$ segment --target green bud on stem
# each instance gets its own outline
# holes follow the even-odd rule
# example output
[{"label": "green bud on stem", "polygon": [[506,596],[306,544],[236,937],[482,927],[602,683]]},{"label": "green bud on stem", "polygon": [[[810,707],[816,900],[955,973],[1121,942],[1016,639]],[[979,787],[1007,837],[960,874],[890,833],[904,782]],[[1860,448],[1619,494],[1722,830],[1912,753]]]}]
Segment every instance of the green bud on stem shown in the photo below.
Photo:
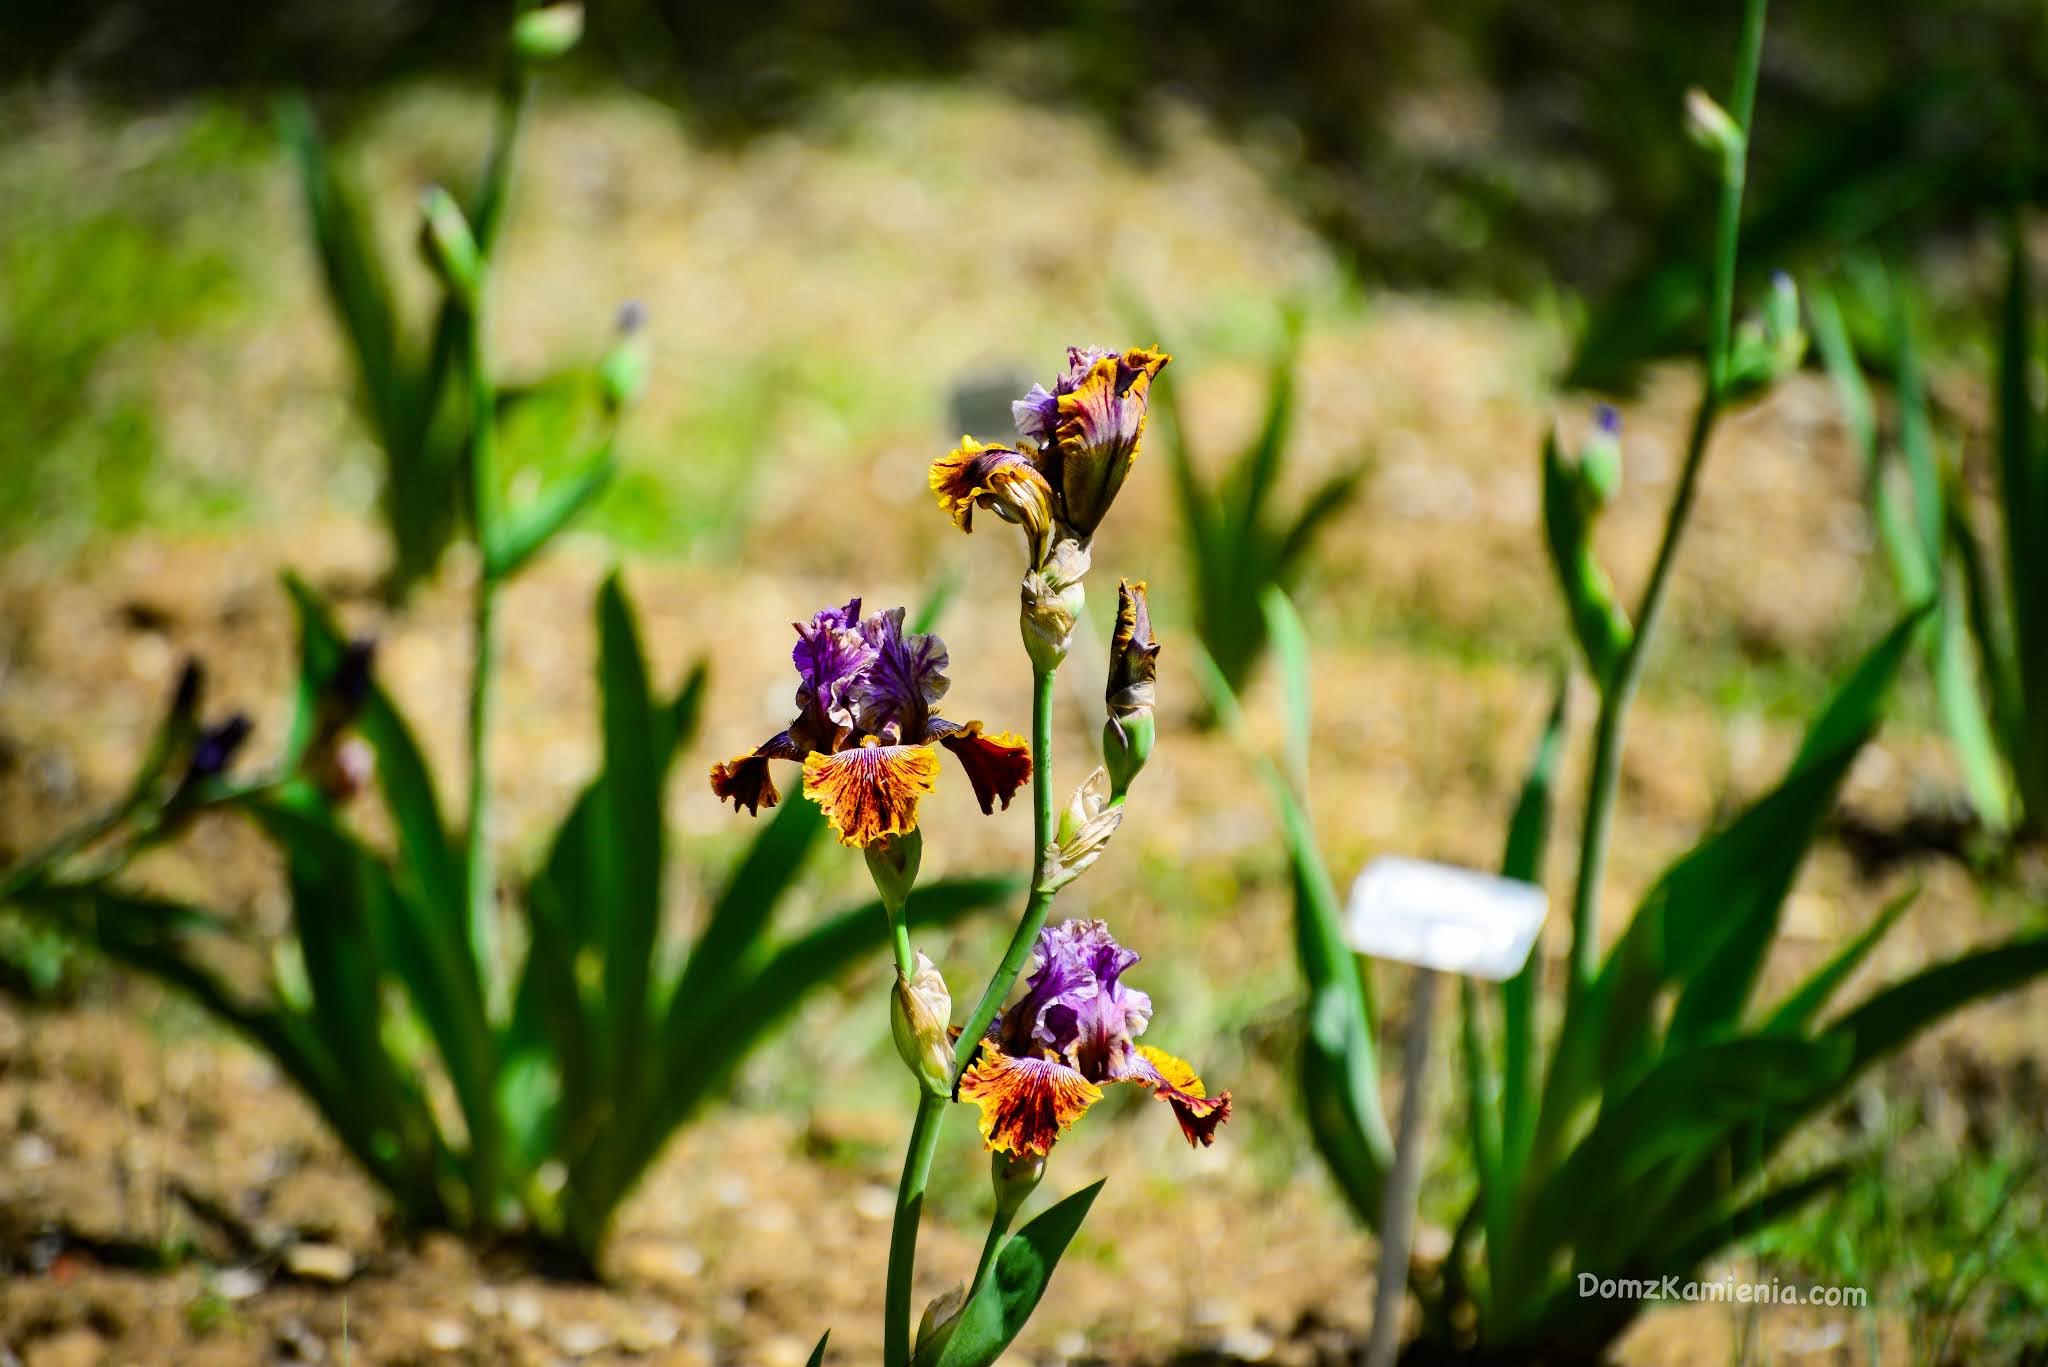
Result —
[{"label": "green bud on stem", "polygon": [[423,220],[422,240],[429,262],[453,294],[467,306],[473,307],[480,293],[483,274],[482,257],[471,229],[459,205],[444,188],[435,185],[424,193],[421,203]]},{"label": "green bud on stem", "polygon": [[636,302],[627,304],[619,310],[618,338],[600,362],[598,374],[603,401],[608,411],[616,414],[634,405],[645,390],[649,366],[647,347],[644,334],[646,310]]},{"label": "green bud on stem", "polygon": [[582,3],[564,2],[543,5],[520,14],[514,23],[512,33],[513,46],[522,59],[533,62],[553,60],[565,55],[577,45],[583,32],[585,15]]}]

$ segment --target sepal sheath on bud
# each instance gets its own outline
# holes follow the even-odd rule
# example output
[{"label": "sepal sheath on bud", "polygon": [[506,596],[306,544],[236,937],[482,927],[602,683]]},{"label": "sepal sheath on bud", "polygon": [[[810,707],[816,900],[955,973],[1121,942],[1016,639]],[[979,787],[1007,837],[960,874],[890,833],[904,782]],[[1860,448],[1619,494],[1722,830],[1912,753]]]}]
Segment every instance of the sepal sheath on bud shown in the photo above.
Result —
[{"label": "sepal sheath on bud", "polygon": [[882,838],[864,846],[865,859],[881,900],[890,912],[892,920],[896,919],[915,884],[921,862],[922,836],[915,828],[907,832]]},{"label": "sepal sheath on bud", "polygon": [[913,972],[906,978],[899,969],[891,999],[891,1032],[897,1051],[924,1091],[936,1097],[949,1097],[953,1083],[953,1045],[950,1032],[951,999],[948,987],[928,956],[921,952],[916,953]]},{"label": "sepal sheath on bud", "polygon": [[1740,158],[1743,154],[1745,140],[1742,130],[1724,108],[1702,89],[1694,87],[1687,91],[1684,100],[1685,123],[1688,134],[1700,148],[1730,159]]},{"label": "sepal sheath on bud", "polygon": [[1107,769],[1099,767],[1075,791],[1059,819],[1054,839],[1046,853],[1045,868],[1040,886],[1042,891],[1055,892],[1074,880],[1097,860],[1123,819],[1124,805],[1112,799]]},{"label": "sepal sheath on bud", "polygon": [[1035,1191],[1044,1177],[1046,1166],[1046,1155],[1037,1153],[1014,1153],[1007,1151],[991,1152],[991,1180],[996,1202],[996,1220],[1006,1228],[1017,1212]]},{"label": "sepal sheath on bud", "polygon": [[939,1361],[958,1324],[967,1300],[967,1286],[963,1283],[956,1284],[930,1302],[923,1313],[915,1337],[911,1361],[918,1367],[923,1367]]},{"label": "sepal sheath on bud", "polygon": [[1072,633],[1085,605],[1084,577],[1089,567],[1089,553],[1072,539],[1055,545],[1044,566],[1025,575],[1021,588],[1021,634],[1035,673],[1046,675],[1057,669],[1070,650]]}]

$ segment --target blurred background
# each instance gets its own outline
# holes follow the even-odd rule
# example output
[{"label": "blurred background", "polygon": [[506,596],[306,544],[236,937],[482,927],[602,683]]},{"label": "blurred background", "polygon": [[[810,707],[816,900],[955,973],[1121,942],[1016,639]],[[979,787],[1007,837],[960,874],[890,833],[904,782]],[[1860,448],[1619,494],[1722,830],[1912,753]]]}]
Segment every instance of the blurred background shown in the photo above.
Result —
[{"label": "blurred background", "polygon": [[[622,303],[645,305],[651,380],[621,432],[621,470],[578,531],[510,592],[498,758],[507,860],[530,865],[596,760],[590,595],[616,564],[639,599],[658,686],[710,660],[702,739],[678,763],[667,820],[694,868],[723,869],[752,831],[704,789],[703,768],[786,724],[788,622],[852,595],[912,604],[949,582],[950,713],[1024,730],[1030,686],[1014,633],[1014,537],[992,523],[963,539],[933,505],[924,470],[964,432],[1000,436],[1010,398],[1056,375],[1068,344],[1165,344],[1189,458],[1216,478],[1262,428],[1276,356],[1295,385],[1281,501],[1354,480],[1291,577],[1317,653],[1314,812],[1340,878],[1385,851],[1491,866],[1569,639],[1543,557],[1538,450],[1548,424],[1583,433],[1596,393],[1623,405],[1625,484],[1599,540],[1627,595],[1646,574],[1692,404],[1714,180],[1680,121],[1687,87],[1722,88],[1735,51],[1735,7],[1353,1],[1026,4],[596,1],[581,45],[535,86],[499,251],[492,339],[502,375],[535,379],[608,345]],[[415,245],[418,192],[476,181],[503,67],[504,4],[177,0],[0,9],[0,865],[117,794],[187,653],[276,748],[294,659],[279,571],[296,567],[382,641],[378,667],[442,774],[460,774],[469,556],[451,555],[399,612],[388,594],[383,465],[326,295],[278,105],[299,93],[366,206],[401,318],[424,329],[435,291]],[[28,1363],[341,1361],[344,1315],[357,1360],[800,1362],[827,1321],[864,1352],[905,1112],[875,964],[811,1003],[738,1076],[734,1104],[685,1132],[623,1216],[605,1288],[559,1285],[489,1251],[384,1238],[375,1197],[274,1073],[179,999],[17,925],[5,925],[0,1065],[0,1352]],[[1062,682],[1060,747],[1092,751],[1115,575],[1148,579],[1164,651],[1160,748],[1114,850],[1060,908],[1114,919],[1159,1010],[1155,1034],[1236,1094],[1237,1117],[1217,1148],[1192,1153],[1133,1103],[1060,1147],[1063,1179],[1114,1178],[1017,1361],[1325,1361],[1366,1322],[1370,1242],[1347,1220],[1301,1130],[1289,1056],[1298,996],[1286,868],[1245,755],[1203,717],[1188,644],[1203,609],[1156,435],[1096,545],[1090,628]],[[1982,491],[2004,212],[2042,199],[2048,22],[2027,0],[1807,2],[1773,14],[1760,89],[1743,270],[1830,276],[1883,260],[1918,280],[1932,403],[1970,488]],[[1869,1313],[1683,1307],[1647,1315],[1618,1353],[1623,1361],[2014,1361],[2048,1337],[2043,996],[2035,989],[1958,1018],[1884,1066],[1831,1123],[1859,1166],[1842,1194],[1735,1254],[1747,1269],[1870,1287]],[[1676,851],[1770,779],[1836,675],[1896,616],[1834,390],[1809,372],[1722,428],[1624,772],[1611,923]],[[1881,981],[2038,915],[2042,870],[1988,883],[1951,854],[1961,786],[1923,669],[1846,789],[1843,836],[1823,842],[1788,906],[1781,977],[1813,967],[1878,904],[1918,884],[1919,912],[1865,970]],[[348,1252],[351,1293],[224,1281],[175,1182]],[[274,928],[285,918],[274,857],[225,819],[152,858],[148,878]],[[984,820],[954,791],[929,820],[927,875],[1027,864],[1028,817]],[[960,1124],[941,1156],[928,1261],[968,1264],[986,1207],[982,1160]],[[1445,1245],[1469,1174],[1450,1144],[1424,1190],[1422,1252]],[[834,848],[811,860],[794,916],[861,895],[860,864]],[[202,1256],[156,1277],[121,1272],[112,1250],[194,1227]],[[550,472],[546,411],[509,435],[515,489]],[[931,946],[943,963],[992,962],[1003,928],[988,917]],[[1257,736],[1277,740],[1270,683],[1254,662],[1244,677]],[[713,872],[672,887],[667,917],[689,926],[713,889]],[[1577,802],[1583,746],[1572,743],[1561,804]]]}]

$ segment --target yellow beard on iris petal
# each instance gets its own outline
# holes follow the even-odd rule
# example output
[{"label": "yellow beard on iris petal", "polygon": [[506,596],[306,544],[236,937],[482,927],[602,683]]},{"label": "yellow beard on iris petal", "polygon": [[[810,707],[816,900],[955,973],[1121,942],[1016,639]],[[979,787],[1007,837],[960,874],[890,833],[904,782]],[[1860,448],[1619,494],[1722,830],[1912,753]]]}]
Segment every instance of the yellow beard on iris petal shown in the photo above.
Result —
[{"label": "yellow beard on iris petal", "polygon": [[916,828],[918,800],[935,788],[939,765],[935,752],[923,745],[880,745],[872,742],[832,755],[813,753],[804,762],[804,796],[819,804],[843,845],[862,847],[891,836],[906,834]]},{"label": "yellow beard on iris petal", "polygon": [[980,1059],[959,1079],[958,1098],[977,1106],[981,1112],[980,1129],[989,1152],[1046,1155],[1063,1132],[1102,1097],[1101,1089],[1067,1064],[1051,1058],[1019,1058],[1004,1054],[993,1041],[985,1041]]}]

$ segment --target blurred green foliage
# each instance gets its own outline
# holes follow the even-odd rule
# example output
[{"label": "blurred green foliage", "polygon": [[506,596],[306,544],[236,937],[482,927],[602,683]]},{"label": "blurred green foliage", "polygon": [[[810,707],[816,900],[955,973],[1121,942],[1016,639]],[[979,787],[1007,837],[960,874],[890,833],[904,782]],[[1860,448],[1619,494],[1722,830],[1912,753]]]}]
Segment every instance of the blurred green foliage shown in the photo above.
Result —
[{"label": "blurred green foliage", "polygon": [[[1170,369],[1153,389],[1152,429],[1172,472],[1186,579],[1191,586],[1197,636],[1233,692],[1241,691],[1267,647],[1265,620],[1260,604],[1270,590],[1290,591],[1310,566],[1317,539],[1356,497],[1367,470],[1362,459],[1345,466],[1310,490],[1296,509],[1277,511],[1273,508],[1296,432],[1301,315],[1292,309],[1283,313],[1282,341],[1270,361],[1262,419],[1254,436],[1217,479],[1206,479],[1177,397],[1182,380]],[[1146,335],[1158,336],[1158,329],[1145,325]]]},{"label": "blurred green foliage", "polygon": [[[706,672],[700,664],[671,696],[654,694],[635,615],[616,575],[597,595],[601,767],[563,817],[542,861],[522,882],[520,935],[507,947],[496,856],[490,763],[499,592],[587,507],[614,472],[616,428],[646,379],[637,315],[594,372],[523,389],[501,386],[488,358],[491,246],[446,191],[429,190],[420,211],[444,286],[426,392],[461,415],[462,433],[443,459],[399,473],[477,554],[468,680],[467,821],[452,826],[416,732],[373,675],[371,643],[345,641],[324,602],[299,579],[286,579],[298,617],[300,658],[282,753],[270,771],[243,780],[229,769],[252,726],[245,714],[201,726],[202,671],[191,663],[123,798],[0,875],[2,902],[177,990],[266,1054],[410,1226],[528,1237],[576,1271],[594,1272],[613,1215],[676,1130],[718,1094],[749,1049],[808,993],[884,943],[889,920],[870,902],[783,937],[772,924],[826,823],[815,804],[793,802],[760,828],[687,942],[665,929],[669,845],[663,796],[676,753],[694,734]],[[290,931],[272,942],[212,907],[157,896],[129,872],[136,858],[182,834],[206,810],[248,820],[276,850],[288,892]],[[388,313],[372,288],[358,220],[341,217],[318,142],[304,125],[295,130],[335,292],[373,409],[388,418],[396,391]],[[940,926],[1010,895],[1012,880],[954,878],[929,882],[901,910],[912,925]],[[351,810],[374,774],[388,847]],[[523,466],[506,460],[508,435],[545,453]],[[219,961],[239,948],[268,967],[236,974]],[[485,176],[484,207],[502,200],[502,177]],[[401,584],[433,562],[401,559]]]},{"label": "blurred green foliage", "polygon": [[[1905,1309],[1912,1361],[1933,1363],[1969,1360],[2020,1361],[2048,1335],[2048,1172],[2032,1132],[2039,1118],[2013,1112],[1996,1117],[2011,1130],[1994,1136],[1967,1131],[1961,1143],[1919,1105],[1907,1105],[1884,1117],[1839,1190],[1817,1203],[1807,1218],[1758,1233],[1751,1251],[1785,1279],[1866,1288],[1873,1302]],[[1882,1321],[1873,1315],[1867,1322],[1870,1360],[1882,1359]]]},{"label": "blurred green foliage", "polygon": [[[1814,327],[1852,439],[1864,462],[1871,517],[1899,597],[1936,606],[1924,645],[1941,713],[1977,817],[1991,836],[2036,839],[2048,834],[2048,711],[2038,700],[2048,695],[2048,560],[2042,548],[2048,513],[2048,424],[2033,390],[2039,359],[2031,268],[2021,227],[2015,223],[2008,237],[2005,293],[1995,333],[1995,414],[1987,476],[1998,527],[1989,537],[1980,528],[1970,478],[1953,433],[1928,396],[1918,288],[1898,274],[1866,261],[1848,276],[1848,298],[1881,318],[1878,340],[1858,342],[1849,320],[1855,316],[1826,291],[1813,300]],[[1891,421],[1881,423],[1865,369],[1888,380],[1893,400]]]},{"label": "blurred green foliage", "polygon": [[232,482],[183,471],[168,479],[161,467],[153,344],[193,336],[230,313],[246,296],[231,220],[218,209],[249,190],[248,167],[256,144],[248,125],[226,109],[134,129],[119,144],[122,164],[81,167],[62,149],[63,129],[52,131],[53,148],[30,138],[0,146],[0,393],[0,538],[14,540],[29,532],[74,541],[95,528],[123,529],[155,516],[202,515],[232,510],[239,501]]},{"label": "blurred green foliage", "polygon": [[[779,0],[734,7],[675,0],[617,0],[592,6],[580,70],[672,101],[709,135],[733,138],[826,115],[833,94],[864,81],[973,79],[1089,109],[1142,157],[1176,110],[1190,108],[1249,147],[1310,219],[1376,275],[1404,283],[1540,291],[1554,278],[1619,302],[1589,333],[1575,373],[1585,383],[1621,383],[1641,357],[1685,348],[1712,212],[1676,130],[1680,93],[1731,54],[1727,29],[1694,7],[1582,0],[1563,6],[1314,0],[1286,5],[1204,0],[1162,8],[1090,0],[962,6],[951,0],[912,0],[880,8]],[[2043,189],[2037,130],[2048,122],[2048,16],[2027,0],[1964,0],[1932,7],[1909,0],[1816,0],[1786,11],[1775,30],[1761,95],[1770,142],[1753,169],[1751,231],[1758,270],[1809,265],[1815,255],[1889,222],[1932,233],[2011,193],[2039,200]],[[119,13],[109,3],[22,9],[0,77],[31,81],[58,71],[120,93],[273,88],[281,82],[346,93],[430,71],[474,77],[493,55],[505,7],[497,0],[336,7],[311,0],[182,0]]]}]

